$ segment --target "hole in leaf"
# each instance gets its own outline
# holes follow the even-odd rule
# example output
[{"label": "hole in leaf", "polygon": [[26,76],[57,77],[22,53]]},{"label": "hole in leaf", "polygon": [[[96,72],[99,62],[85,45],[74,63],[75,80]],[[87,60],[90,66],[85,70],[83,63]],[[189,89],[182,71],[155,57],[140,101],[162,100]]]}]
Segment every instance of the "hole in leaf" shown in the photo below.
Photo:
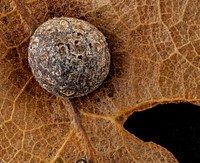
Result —
[{"label": "hole in leaf", "polygon": [[193,105],[189,103],[182,103],[178,104],[171,104],[159,105],[151,109],[140,112],[133,113],[127,120],[124,125],[125,129],[137,136],[139,138],[146,142],[151,141],[160,145],[172,152],[179,162],[184,163],[189,163],[187,162],[193,163],[200,162],[200,107]]}]

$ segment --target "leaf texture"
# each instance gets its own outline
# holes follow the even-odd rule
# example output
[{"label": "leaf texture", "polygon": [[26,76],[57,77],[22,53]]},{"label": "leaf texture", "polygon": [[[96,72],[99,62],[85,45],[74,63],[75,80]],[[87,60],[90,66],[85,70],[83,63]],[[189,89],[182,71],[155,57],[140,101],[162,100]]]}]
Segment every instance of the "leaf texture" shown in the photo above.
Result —
[{"label": "leaf texture", "polygon": [[[87,161],[98,162],[177,162],[174,156],[164,148],[151,142],[144,142],[128,132],[123,128],[123,124],[131,113],[144,110],[161,103],[187,101],[198,105],[200,97],[199,57],[200,51],[200,1],[194,0],[78,0],[0,0],[0,161],[5,162],[74,162],[86,156]],[[48,19],[62,16],[66,16],[78,18],[85,20],[96,26],[107,38],[112,58],[110,74],[102,86],[90,95],[70,101],[51,95],[40,87],[32,75],[27,60],[27,51],[30,37],[36,28]]]}]

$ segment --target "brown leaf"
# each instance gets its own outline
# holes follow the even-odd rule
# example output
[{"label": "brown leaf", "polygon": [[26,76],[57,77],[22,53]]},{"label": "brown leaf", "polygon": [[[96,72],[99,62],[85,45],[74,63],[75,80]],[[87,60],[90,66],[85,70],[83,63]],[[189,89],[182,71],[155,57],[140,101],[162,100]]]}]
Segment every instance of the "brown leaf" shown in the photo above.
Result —
[{"label": "brown leaf", "polygon": [[[199,66],[200,42],[200,0],[122,0],[47,0],[0,0],[0,7],[0,159],[4,162],[74,162],[85,157],[92,162],[177,162],[173,155],[162,147],[151,142],[144,142],[128,132],[123,128],[123,124],[129,115],[136,111],[144,110],[161,103],[185,101],[199,104],[200,94]],[[27,51],[30,37],[35,29],[51,17],[68,16],[83,19],[98,27],[107,38],[112,58],[110,74],[104,84],[97,90],[88,96],[70,101],[51,95],[41,88],[32,76],[27,60]]]}]

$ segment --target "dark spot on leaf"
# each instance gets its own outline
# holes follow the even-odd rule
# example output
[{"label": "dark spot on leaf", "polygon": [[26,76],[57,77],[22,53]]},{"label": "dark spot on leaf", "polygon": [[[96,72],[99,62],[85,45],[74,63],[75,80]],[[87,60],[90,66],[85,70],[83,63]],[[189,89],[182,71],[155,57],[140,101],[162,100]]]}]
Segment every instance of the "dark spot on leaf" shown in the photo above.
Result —
[{"label": "dark spot on leaf", "polygon": [[14,49],[9,49],[8,53],[7,54],[4,59],[9,62],[13,64],[13,65],[17,65],[19,62],[19,56],[17,52],[16,48],[12,48]]},{"label": "dark spot on leaf", "polygon": [[82,34],[81,33],[77,33],[77,36],[82,36]]},{"label": "dark spot on leaf", "polygon": [[79,19],[85,20],[85,16],[80,16]]},{"label": "dark spot on leaf", "polygon": [[48,18],[54,18],[55,17],[55,13],[50,11],[49,11],[47,15]]},{"label": "dark spot on leaf", "polygon": [[116,119],[117,123],[118,121],[119,123],[124,121],[124,117],[125,116],[121,115],[117,117]]},{"label": "dark spot on leaf", "polygon": [[62,157],[61,159],[60,157],[56,159],[55,163],[64,163],[64,160],[63,162]]},{"label": "dark spot on leaf", "polygon": [[82,59],[82,58],[81,54],[79,57],[78,55],[78,59]]},{"label": "dark spot on leaf", "polygon": [[115,93],[115,89],[113,84],[109,82],[108,82],[104,84],[104,86],[106,90],[107,96],[111,98],[112,97],[113,97]]},{"label": "dark spot on leaf", "polygon": [[100,102],[100,98],[96,98],[96,100],[95,98],[96,102]]},{"label": "dark spot on leaf", "polygon": [[22,66],[25,71],[27,71],[31,72],[31,70],[27,59],[22,59]]},{"label": "dark spot on leaf", "polygon": [[6,25],[8,22],[7,18],[6,17],[2,17],[1,20],[2,23]]},{"label": "dark spot on leaf", "polygon": [[84,159],[79,159],[81,160],[76,161],[76,163],[86,163],[88,162]]},{"label": "dark spot on leaf", "polygon": [[16,87],[21,88],[22,88],[27,81],[28,78],[26,73],[25,73],[23,69],[17,69],[11,73],[8,77],[8,78]]},{"label": "dark spot on leaf", "polygon": [[108,97],[113,97],[113,95],[114,97],[113,92],[109,92],[111,93],[108,93]]}]

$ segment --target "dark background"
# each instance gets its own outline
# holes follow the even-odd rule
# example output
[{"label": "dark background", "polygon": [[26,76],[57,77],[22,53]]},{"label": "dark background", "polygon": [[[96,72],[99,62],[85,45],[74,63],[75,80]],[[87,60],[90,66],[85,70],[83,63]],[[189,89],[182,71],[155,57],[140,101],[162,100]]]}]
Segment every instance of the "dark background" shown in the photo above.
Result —
[{"label": "dark background", "polygon": [[179,104],[171,104],[159,105],[151,109],[140,112],[133,113],[128,119],[124,125],[127,130],[135,135],[144,141],[152,141],[164,147],[173,153],[173,154],[177,159],[180,163],[200,163],[200,106],[196,106],[188,103],[181,103]]}]

